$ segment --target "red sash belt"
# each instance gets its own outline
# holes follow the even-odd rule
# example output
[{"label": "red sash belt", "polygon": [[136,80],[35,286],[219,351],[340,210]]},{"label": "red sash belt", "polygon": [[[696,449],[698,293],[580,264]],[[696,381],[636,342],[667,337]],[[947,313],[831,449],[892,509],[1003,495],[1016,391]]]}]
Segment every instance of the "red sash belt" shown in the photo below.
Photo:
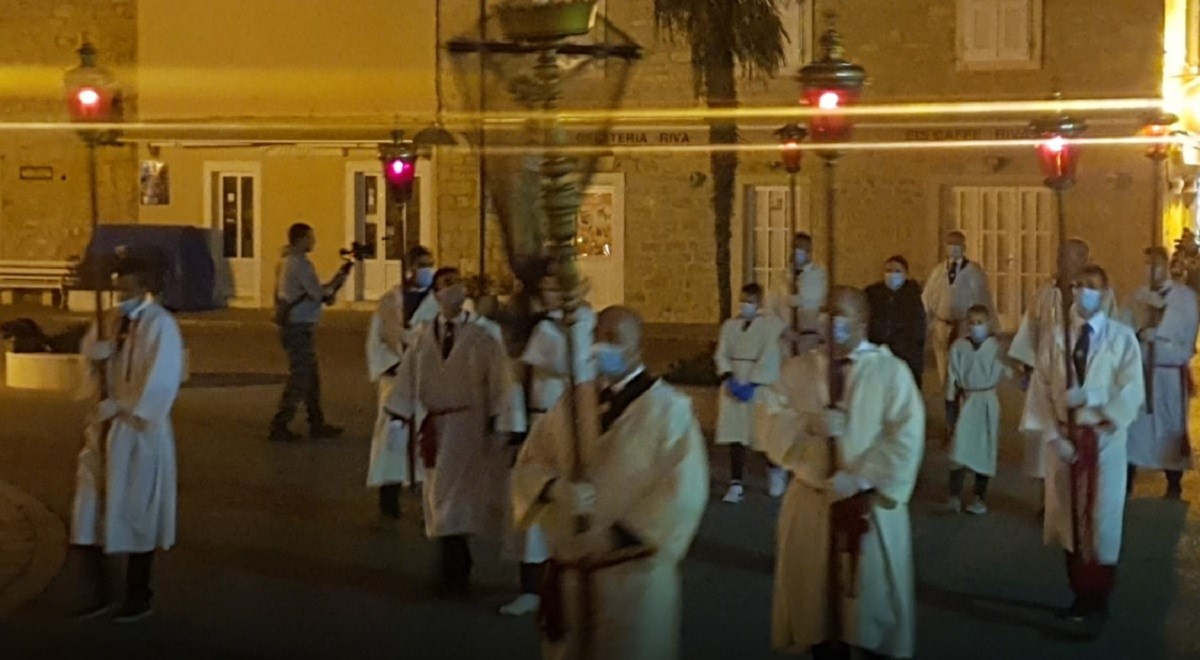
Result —
[{"label": "red sash belt", "polygon": [[433,469],[436,465],[439,446],[439,439],[435,422],[437,418],[469,410],[471,406],[459,406],[435,411],[429,411],[423,419],[418,432],[418,440],[421,457],[426,469]]},{"label": "red sash belt", "polygon": [[849,558],[850,573],[841,587],[844,594],[855,594],[857,582],[857,569],[862,546],[862,539],[870,529],[869,515],[871,499],[871,491],[866,491],[846,499],[833,503],[831,507],[830,518],[833,545],[831,552],[848,554]]},{"label": "red sash belt", "polygon": [[1095,520],[1095,508],[1097,495],[1099,442],[1098,427],[1094,426],[1077,425],[1072,440],[1076,454],[1076,459],[1070,467],[1071,513],[1074,550],[1085,565],[1096,565],[1095,548],[1096,535]]},{"label": "red sash belt", "polygon": [[539,626],[547,640],[551,642],[559,642],[564,638],[567,631],[564,603],[562,577],[564,572],[570,570],[577,571],[584,575],[585,581],[592,574],[606,569],[652,557],[655,553],[654,548],[639,546],[632,549],[616,553],[597,560],[561,561],[552,559],[547,562],[541,593],[541,601],[537,617]]}]

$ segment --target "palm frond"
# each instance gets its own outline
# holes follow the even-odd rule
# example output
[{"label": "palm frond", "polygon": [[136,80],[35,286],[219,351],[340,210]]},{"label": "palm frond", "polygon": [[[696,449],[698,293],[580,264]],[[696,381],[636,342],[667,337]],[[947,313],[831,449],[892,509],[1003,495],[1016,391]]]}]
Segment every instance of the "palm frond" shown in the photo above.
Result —
[{"label": "palm frond", "polygon": [[714,51],[725,49],[730,53],[743,75],[752,79],[775,76],[786,60],[784,49],[790,40],[781,17],[782,8],[797,0],[655,0],[654,11],[657,29],[662,40],[674,44],[686,43],[690,48],[693,79],[698,94],[705,89],[706,64],[710,57],[728,56]]}]

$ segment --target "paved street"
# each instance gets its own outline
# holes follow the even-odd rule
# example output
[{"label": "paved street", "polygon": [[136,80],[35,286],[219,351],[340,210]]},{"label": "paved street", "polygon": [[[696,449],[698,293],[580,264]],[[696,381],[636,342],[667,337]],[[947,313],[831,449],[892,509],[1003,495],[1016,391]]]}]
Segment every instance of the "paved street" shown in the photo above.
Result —
[{"label": "paved street", "polygon": [[[266,427],[279,391],[283,359],[263,314],[222,314],[217,322],[184,323],[194,373],[176,407],[180,484],[180,544],[156,565],[156,615],[129,628],[103,622],[76,623],[65,616],[79,594],[79,565],[73,556],[43,594],[0,622],[0,658],[532,658],[538,649],[532,621],[500,618],[493,611],[515,589],[515,566],[481,556],[478,598],[464,602],[436,601],[431,592],[432,548],[410,521],[388,528],[377,523],[373,493],[363,488],[374,396],[363,374],[363,315],[337,314],[319,336],[323,383],[329,418],[349,428],[344,439],[285,447],[265,442]],[[1017,475],[1022,443],[1011,435],[1003,442],[1003,474],[995,481],[991,515],[983,518],[938,515],[935,507],[945,494],[945,457],[931,449],[913,508],[919,591],[919,658],[1200,658],[1200,480],[1190,474],[1184,481],[1189,505],[1161,501],[1161,475],[1143,475],[1127,513],[1126,541],[1112,619],[1100,639],[1084,643],[1062,638],[1050,609],[1070,600],[1058,553],[1041,545],[1032,486]],[[685,568],[684,658],[767,658],[776,505],[764,496],[760,465],[755,492],[738,508],[722,504],[726,456],[715,451],[712,502]],[[65,521],[69,511],[83,405],[52,397],[0,388],[0,604],[7,596],[9,558],[27,546],[6,527],[12,518],[6,483],[34,497]],[[658,341],[652,344],[653,365],[705,348],[704,341]],[[1015,427],[1019,392],[1004,391],[1006,429]],[[697,391],[697,408],[710,427],[714,408],[712,392]],[[932,386],[930,437],[939,437],[942,413]],[[0,320],[13,312],[0,306]]]}]

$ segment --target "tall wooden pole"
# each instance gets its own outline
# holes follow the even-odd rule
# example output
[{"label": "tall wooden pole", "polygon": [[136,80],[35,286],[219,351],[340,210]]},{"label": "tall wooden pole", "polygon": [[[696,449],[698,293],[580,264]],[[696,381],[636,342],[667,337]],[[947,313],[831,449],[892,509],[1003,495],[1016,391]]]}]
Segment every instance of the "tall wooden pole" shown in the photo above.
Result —
[{"label": "tall wooden pole", "polygon": [[[843,626],[841,568],[837,534],[831,508],[829,522],[829,533],[828,576],[829,584],[828,611],[831,644],[840,645]],[[827,281],[829,294],[833,292],[836,263],[836,171],[839,154],[835,152],[821,153],[824,160],[826,177],[825,208]],[[843,376],[837,372],[835,352],[833,300],[829,300],[829,310],[827,314],[827,387],[830,394],[829,409],[835,410],[839,402],[833,399],[837,381]],[[831,479],[839,470],[838,439],[830,435],[827,439],[828,465],[828,475]]]}]

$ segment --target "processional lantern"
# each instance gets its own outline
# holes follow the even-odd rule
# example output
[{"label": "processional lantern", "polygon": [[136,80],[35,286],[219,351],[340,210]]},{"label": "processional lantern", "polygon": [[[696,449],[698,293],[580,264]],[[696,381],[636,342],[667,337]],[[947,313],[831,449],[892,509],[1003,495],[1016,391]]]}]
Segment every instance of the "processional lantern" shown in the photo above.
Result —
[{"label": "processional lantern", "polygon": [[77,51],[79,58],[79,64],[65,73],[63,82],[65,98],[71,121],[79,123],[108,123],[121,121],[123,111],[121,90],[114,76],[106,69],[97,65],[97,50],[86,38]]},{"label": "processional lantern", "polygon": [[413,143],[402,140],[401,135],[396,132],[391,143],[385,143],[380,145],[379,149],[384,178],[391,191],[393,200],[399,204],[407,203],[412,197],[417,165],[417,154],[413,147]]},{"label": "processional lantern", "polygon": [[852,136],[853,120],[844,113],[845,108],[858,104],[866,78],[866,72],[862,67],[847,60],[840,33],[831,26],[820,38],[822,53],[820,58],[802,67],[799,73],[801,88],[801,104],[817,111],[809,120],[809,130],[813,141],[819,143],[845,142]]},{"label": "processional lantern", "polygon": [[1160,162],[1166,159],[1170,154],[1172,143],[1167,139],[1171,133],[1171,127],[1179,121],[1178,117],[1171,113],[1162,112],[1148,118],[1139,132],[1141,136],[1154,139],[1155,141],[1147,145],[1145,155],[1152,160]]},{"label": "processional lantern", "polygon": [[797,124],[789,123],[775,132],[780,141],[781,159],[786,172],[794,175],[801,171],[803,152],[801,145],[807,136],[809,132]]},{"label": "processional lantern", "polygon": [[[1079,147],[1071,141],[1086,131],[1086,125],[1084,121],[1061,112],[1032,121],[1028,129],[1039,141],[1036,148],[1045,183],[1049,188],[1060,191],[1068,189],[1074,184],[1079,155]],[[1052,97],[1056,100],[1061,99],[1061,95],[1057,93]]]}]

